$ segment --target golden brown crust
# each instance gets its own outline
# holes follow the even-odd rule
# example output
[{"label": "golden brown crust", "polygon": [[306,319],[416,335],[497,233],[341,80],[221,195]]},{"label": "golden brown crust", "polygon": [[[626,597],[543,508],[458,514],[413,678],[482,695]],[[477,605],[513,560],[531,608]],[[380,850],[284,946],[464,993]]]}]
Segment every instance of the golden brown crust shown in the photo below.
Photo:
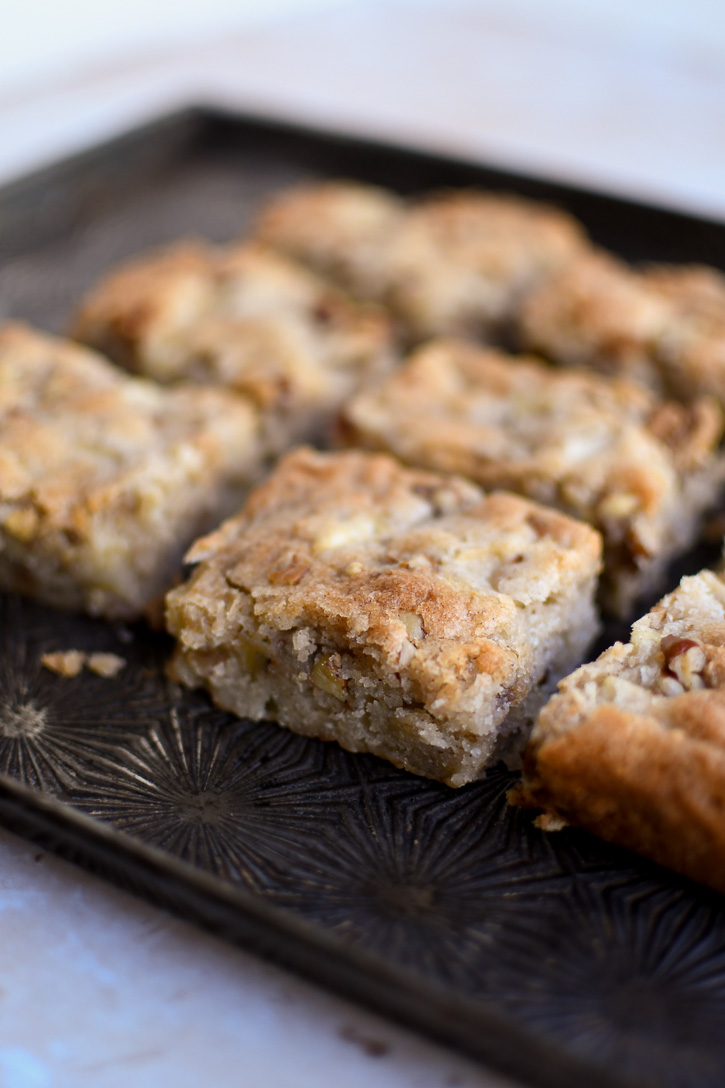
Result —
[{"label": "golden brown crust", "polygon": [[[212,272],[214,265],[214,249],[203,242],[187,241],[155,252],[141,259],[135,258],[123,262],[91,288],[81,303],[73,322],[71,335],[133,371],[145,374],[153,364],[146,355],[160,354],[166,341],[189,329],[212,305]],[[164,372],[163,366],[157,363],[157,373],[150,374],[158,380],[179,375]]]},{"label": "golden brown crust", "polygon": [[406,204],[391,192],[378,187],[347,181],[330,181],[316,184],[299,186],[281,192],[263,207],[255,228],[256,235],[265,243],[338,282],[358,297],[384,302],[387,289],[387,246],[391,233],[397,229]]},{"label": "golden brown crust", "polygon": [[518,318],[520,336],[523,347],[540,353],[560,365],[593,368],[606,373],[634,379],[660,393],[664,391],[664,381],[656,357],[656,346],[667,327],[669,312],[666,302],[648,289],[634,271],[623,262],[602,251],[592,250],[575,257],[535,289],[524,302]]},{"label": "golden brown crust", "polygon": [[129,368],[163,382],[182,380],[226,386],[250,399],[260,412],[271,454],[302,438],[317,439],[340,402],[364,382],[376,377],[391,365],[394,355],[390,322],[374,307],[361,307],[300,266],[254,242],[224,250],[201,244],[184,244],[134,259],[110,273],[85,299],[75,320],[74,335]]},{"label": "golden brown crust", "polygon": [[629,376],[659,392],[686,400],[707,394],[725,406],[725,277],[716,270],[701,266],[651,266],[641,272],[603,252],[592,251],[575,258],[530,293],[517,316],[521,343],[561,365],[593,367],[604,372]]},{"label": "golden brown crust", "polygon": [[560,683],[560,691],[541,712],[524,759],[524,801],[725,892],[725,584],[711,571],[683,580],[680,586],[634,626],[631,643],[612,646],[594,664],[584,666]]},{"label": "golden brown crust", "polygon": [[396,315],[411,340],[442,334],[469,334],[489,336],[505,329],[526,290],[586,245],[582,228],[565,212],[513,196],[482,193],[469,190],[437,194],[406,204],[381,190],[340,182],[298,189],[274,198],[262,212],[256,231],[263,240],[341,282],[356,295],[385,302]]},{"label": "golden brown crust", "polygon": [[259,472],[260,458],[257,417],[246,403],[224,392],[187,387],[165,390],[141,379],[132,379],[89,350],[12,324],[0,330],[0,582],[4,588],[30,593],[52,603],[109,616],[137,616],[150,598],[167,588],[184,548],[199,531],[230,511]]},{"label": "golden brown crust", "polygon": [[659,342],[657,355],[668,387],[686,398],[703,391],[715,397],[725,406],[725,276],[717,270],[704,266],[684,266],[652,265],[643,272],[641,278],[646,287],[666,302],[672,314],[665,333]]},{"label": "golden brown crust", "polygon": [[685,400],[709,394],[725,407],[725,275],[704,266],[652,266],[641,271],[588,243],[580,225],[563,211],[513,196],[461,190],[404,202],[379,189],[340,182],[299,188],[272,199],[260,216],[256,231],[263,240],[338,281],[361,297],[384,302],[395,315],[410,343],[436,335],[458,335],[517,345],[540,353],[560,365],[591,368],[633,379],[661,394]]},{"label": "golden brown crust", "polygon": [[435,341],[422,348],[377,388],[360,394],[345,407],[340,432],[346,444],[391,452],[413,466],[465,475],[485,488],[502,487],[555,506],[594,525],[604,535],[606,574],[605,598],[611,610],[630,610],[633,596],[652,586],[670,558],[694,540],[702,511],[716,499],[723,477],[723,463],[716,453],[722,430],[722,414],[713,401],[701,400],[689,406],[663,401],[632,383],[580,371],[557,371],[532,358],[515,358],[459,341]]},{"label": "golden brown crust", "polygon": [[[350,746],[379,752],[417,771],[461,783],[476,774],[489,757],[496,731],[511,705],[521,704],[537,685],[574,627],[586,642],[594,627],[590,601],[599,563],[600,539],[591,528],[505,492],[487,496],[461,480],[403,469],[390,458],[357,452],[324,455],[302,450],[287,456],[267,482],[255,491],[241,515],[195,545],[187,559],[200,564],[192,580],[167,597],[168,629],[180,639],[174,662],[177,679],[208,686],[214,696],[239,713],[264,716],[267,696],[285,680],[300,683],[299,699],[312,699],[321,668],[326,689],[340,687],[328,733]],[[240,691],[249,681],[238,675],[233,696],[228,693],[241,639],[274,663],[251,691]],[[393,723],[412,713],[428,742],[414,731],[406,746]],[[289,650],[297,637],[315,648],[301,663]],[[368,716],[387,714],[366,735],[356,734]],[[364,690],[377,693],[372,707]],[[294,715],[283,723],[298,729]],[[342,732],[333,732],[339,718]]]},{"label": "golden brown crust", "polygon": [[664,265],[652,264],[644,268],[641,272],[642,281],[660,296],[675,304],[681,314],[696,317],[722,331],[725,321],[725,274],[711,267],[702,265]]},{"label": "golden brown crust", "polygon": [[524,297],[541,279],[546,277],[586,246],[583,230],[568,214],[543,204],[508,195],[490,194],[464,190],[431,196],[412,205],[389,243],[389,302],[415,340],[435,335],[468,335],[488,337],[505,333]]},{"label": "golden brown crust", "polygon": [[531,791],[535,800],[555,797],[557,814],[607,840],[627,847],[725,893],[725,745],[725,692],[700,692],[679,698],[700,704],[692,709],[717,719],[720,744],[714,745],[687,734],[680,719],[676,728],[666,731],[649,718],[622,713],[613,707],[601,707],[569,736],[554,738],[539,749],[535,765],[537,778],[546,782],[546,793],[540,798],[537,790]]}]

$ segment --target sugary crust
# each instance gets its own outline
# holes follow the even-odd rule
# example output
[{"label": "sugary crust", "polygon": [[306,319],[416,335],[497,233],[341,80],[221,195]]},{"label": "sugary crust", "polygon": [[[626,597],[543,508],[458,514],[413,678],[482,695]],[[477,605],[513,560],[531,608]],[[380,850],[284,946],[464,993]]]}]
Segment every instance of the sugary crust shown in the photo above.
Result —
[{"label": "sugary crust", "polygon": [[707,392],[725,406],[725,276],[717,270],[704,266],[684,266],[652,265],[642,273],[642,282],[670,306],[673,316],[658,346],[658,355],[667,386],[686,397],[699,392]]},{"label": "sugary crust", "polygon": [[177,344],[213,306],[213,274],[215,250],[203,242],[187,241],[153,253],[123,262],[91,288],[82,301],[73,321],[71,333],[76,339],[96,349],[126,368],[151,377],[158,381],[168,381],[180,376]]},{"label": "sugary crust", "polygon": [[465,191],[437,194],[407,205],[381,190],[340,182],[295,190],[273,199],[262,212],[257,228],[260,238],[338,280],[361,297],[384,301],[396,315],[413,341],[436,334],[470,334],[490,336],[505,329],[524,292],[586,244],[582,229],[572,218],[557,209],[512,196]]},{"label": "sugary crust", "polygon": [[710,570],[682,580],[680,587],[634,625],[630,644],[615,644],[590,665],[583,666],[560,683],[560,691],[541,711],[525,756],[523,793],[518,799],[627,847],[724,892],[725,888],[725,584]]},{"label": "sugary crust", "polygon": [[680,312],[699,319],[711,325],[715,329],[722,331],[725,321],[723,310],[725,306],[725,274],[711,267],[700,265],[670,265],[652,264],[644,268],[641,272],[642,281],[662,297],[676,304]]},{"label": "sugary crust", "polygon": [[0,585],[64,607],[84,608],[94,614],[128,618],[139,615],[149,600],[169,587],[188,542],[234,508],[260,469],[259,429],[255,413],[244,401],[227,393],[187,386],[168,391],[145,381],[128,377],[91,351],[14,324],[0,329]]},{"label": "sugary crust", "polygon": [[460,473],[486,488],[507,488],[586,520],[602,532],[605,540],[604,601],[612,611],[629,612],[633,596],[651,588],[669,559],[693,540],[703,508],[715,500],[723,480],[723,462],[716,452],[722,429],[722,414],[713,401],[699,400],[688,407],[663,401],[633,383],[579,371],[557,371],[532,358],[515,358],[458,341],[436,341],[420,349],[377,389],[361,393],[345,407],[340,432],[346,443],[391,452],[409,464],[433,470]]},{"label": "sugary crust", "polygon": [[714,269],[700,266],[652,266],[640,272],[603,252],[592,251],[576,258],[551,276],[525,299],[518,317],[520,343],[564,366],[589,366],[607,373],[627,375],[659,392],[689,401],[693,396],[709,395],[725,406],[725,277]]},{"label": "sugary crust", "polygon": [[605,373],[632,378],[660,393],[664,391],[663,375],[656,359],[656,346],[667,327],[669,312],[666,302],[648,289],[636,273],[623,262],[601,251],[592,250],[581,254],[544,282],[524,300],[518,319],[521,346],[540,353],[561,365],[594,368]]},{"label": "sugary crust", "polygon": [[[490,755],[497,730],[511,707],[522,703],[540,681],[573,628],[586,642],[595,630],[591,599],[600,559],[600,539],[589,527],[505,492],[486,497],[474,486],[457,479],[403,469],[390,458],[353,451],[326,456],[305,449],[287,456],[267,482],[254,492],[242,514],[194,546],[187,559],[200,564],[190,582],[167,597],[167,626],[179,640],[173,666],[177,678],[192,685],[205,684],[222,706],[253,717],[266,716],[269,691],[278,693],[286,677],[299,683],[298,707],[319,697],[320,668],[329,697],[322,705],[328,726],[314,732],[360,750],[372,750],[416,771],[458,784],[475,776]],[[250,638],[266,662],[256,690],[244,690],[244,677],[233,687],[229,678]],[[360,736],[360,725],[372,711],[364,696],[364,688],[375,692],[376,714],[389,702],[388,724]],[[309,723],[282,718],[293,729],[309,732]],[[408,718],[418,724],[402,742],[400,732]]]},{"label": "sugary crust", "polygon": [[376,308],[358,306],[304,268],[256,243],[220,250],[201,243],[185,244],[138,258],[114,270],[85,298],[74,324],[74,335],[127,367],[162,382],[182,380],[226,386],[250,399],[259,410],[271,455],[301,439],[317,439],[341,401],[363,383],[383,373],[393,362],[393,344],[389,322]]},{"label": "sugary crust", "polygon": [[569,215],[546,205],[507,195],[494,195],[465,190],[433,196],[413,205],[390,240],[390,302],[416,340],[435,335],[468,335],[488,337],[505,334],[526,293],[586,245],[583,230]]},{"label": "sugary crust", "polygon": [[264,242],[343,285],[360,298],[384,301],[388,282],[387,259],[388,239],[398,227],[405,210],[404,202],[385,189],[353,182],[331,181],[314,185],[294,187],[277,195],[263,207],[255,228],[257,236]]}]

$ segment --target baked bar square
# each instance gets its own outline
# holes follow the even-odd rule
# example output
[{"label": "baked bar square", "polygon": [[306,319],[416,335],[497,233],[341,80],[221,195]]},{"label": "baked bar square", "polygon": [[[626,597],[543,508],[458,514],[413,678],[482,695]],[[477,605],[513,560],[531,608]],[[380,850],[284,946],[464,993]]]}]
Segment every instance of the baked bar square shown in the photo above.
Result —
[{"label": "baked bar square", "polygon": [[144,380],[132,378],[90,350],[12,324],[0,330],[0,588],[31,595],[50,604],[115,619],[134,619],[171,585],[190,541],[238,507],[260,467],[258,423],[254,410],[240,398],[226,392],[186,386],[168,390]]},{"label": "baked bar square", "polygon": [[686,398],[702,393],[710,394],[725,408],[725,274],[711,267],[698,265],[650,265],[640,271],[642,284],[667,304],[671,317],[658,344],[658,361],[662,371],[664,384],[676,395]]},{"label": "baked bar square", "polygon": [[633,625],[630,643],[613,645],[593,663],[583,666],[560,683],[560,690],[541,711],[525,755],[523,787],[517,801],[545,810],[544,824],[573,823],[725,893],[725,584],[714,572],[707,571],[683,579],[679,587]]},{"label": "baked bar square", "polygon": [[486,488],[506,488],[560,509],[595,526],[603,534],[605,567],[601,590],[602,603],[611,613],[627,615],[636,597],[657,589],[669,561],[695,540],[703,511],[715,502],[724,480],[724,464],[716,449],[722,432],[722,413],[713,401],[702,399],[686,406],[664,400],[631,382],[577,370],[557,370],[536,359],[509,356],[459,341],[436,341],[418,350],[377,389],[359,394],[345,407],[340,433],[346,443],[392,453],[411,466],[462,474]]},{"label": "baked bar square", "polygon": [[388,369],[395,357],[390,321],[375,307],[358,305],[299,265],[257,243],[223,249],[199,242],[183,244],[135,258],[112,271],[86,296],[73,325],[73,335],[128,368],[162,382],[187,381],[228,387],[251,400],[260,415],[267,452],[272,456],[302,440],[315,441],[324,438],[328,422],[344,398]]},{"label": "baked bar square", "polygon": [[653,265],[643,269],[636,269],[600,250],[579,254],[539,283],[523,301],[518,314],[518,341],[523,347],[539,352],[559,365],[587,367],[632,378],[660,393],[684,400],[708,394],[725,407],[725,275],[709,267]]},{"label": "baked bar square", "polygon": [[597,628],[593,599],[600,563],[601,537],[590,527],[506,492],[488,495],[464,480],[405,469],[389,457],[357,451],[323,454],[303,449],[288,455],[269,479],[252,493],[243,512],[193,547],[186,560],[198,565],[191,579],[167,596],[167,628],[178,640],[171,668],[173,678],[192,687],[205,687],[219,706],[251,719],[271,718],[300,733],[338,742],[348,750],[375,753],[413,772],[459,786],[476,778],[530,722],[548,686],[584,653]]},{"label": "baked bar square", "polygon": [[512,196],[465,189],[435,194],[406,203],[383,189],[347,182],[331,182],[284,192],[269,202],[260,215],[256,231],[264,241],[329,276],[361,298],[374,299],[389,306],[411,342],[435,335],[465,335],[487,339],[505,336],[523,297],[540,281],[587,245],[583,230],[573,218],[554,207]]}]

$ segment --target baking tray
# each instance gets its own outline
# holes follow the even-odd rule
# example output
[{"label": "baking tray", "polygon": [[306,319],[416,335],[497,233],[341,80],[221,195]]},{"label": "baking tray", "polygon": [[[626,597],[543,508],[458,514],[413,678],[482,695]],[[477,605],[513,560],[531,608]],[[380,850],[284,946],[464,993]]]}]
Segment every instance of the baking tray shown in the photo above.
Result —
[{"label": "baking tray", "polygon": [[[530,815],[506,806],[512,776],[499,766],[482,782],[454,791],[396,770],[382,761],[219,712],[201,695],[182,692],[163,676],[168,641],[140,627],[110,626],[7,596],[0,599],[0,818],[8,827],[239,944],[464,1052],[527,1086],[707,1088],[725,1084],[725,902],[713,893],[573,829],[548,836],[533,828]],[[221,241],[243,234],[258,203],[281,185],[327,176],[359,177],[409,193],[439,186],[476,184],[554,201],[582,218],[596,240],[629,258],[696,260],[725,266],[725,224],[435,155],[205,108],[172,115],[0,190],[0,316],[25,319],[61,332],[78,297],[109,264],[147,246],[194,233]],[[117,678],[59,678],[40,666],[42,652],[72,648],[119,652],[128,662]],[[708,551],[690,556],[682,569],[697,570]]]}]

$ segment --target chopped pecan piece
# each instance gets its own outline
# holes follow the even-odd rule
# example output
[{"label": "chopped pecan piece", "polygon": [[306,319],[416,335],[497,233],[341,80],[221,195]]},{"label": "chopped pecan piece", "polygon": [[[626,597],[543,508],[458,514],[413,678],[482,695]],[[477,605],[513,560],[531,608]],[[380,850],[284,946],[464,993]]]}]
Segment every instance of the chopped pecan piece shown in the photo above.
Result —
[{"label": "chopped pecan piece", "polygon": [[678,680],[686,691],[705,687],[705,682],[701,674],[706,664],[706,656],[700,644],[693,639],[671,635],[662,638],[661,647],[665,662],[665,671]]}]

